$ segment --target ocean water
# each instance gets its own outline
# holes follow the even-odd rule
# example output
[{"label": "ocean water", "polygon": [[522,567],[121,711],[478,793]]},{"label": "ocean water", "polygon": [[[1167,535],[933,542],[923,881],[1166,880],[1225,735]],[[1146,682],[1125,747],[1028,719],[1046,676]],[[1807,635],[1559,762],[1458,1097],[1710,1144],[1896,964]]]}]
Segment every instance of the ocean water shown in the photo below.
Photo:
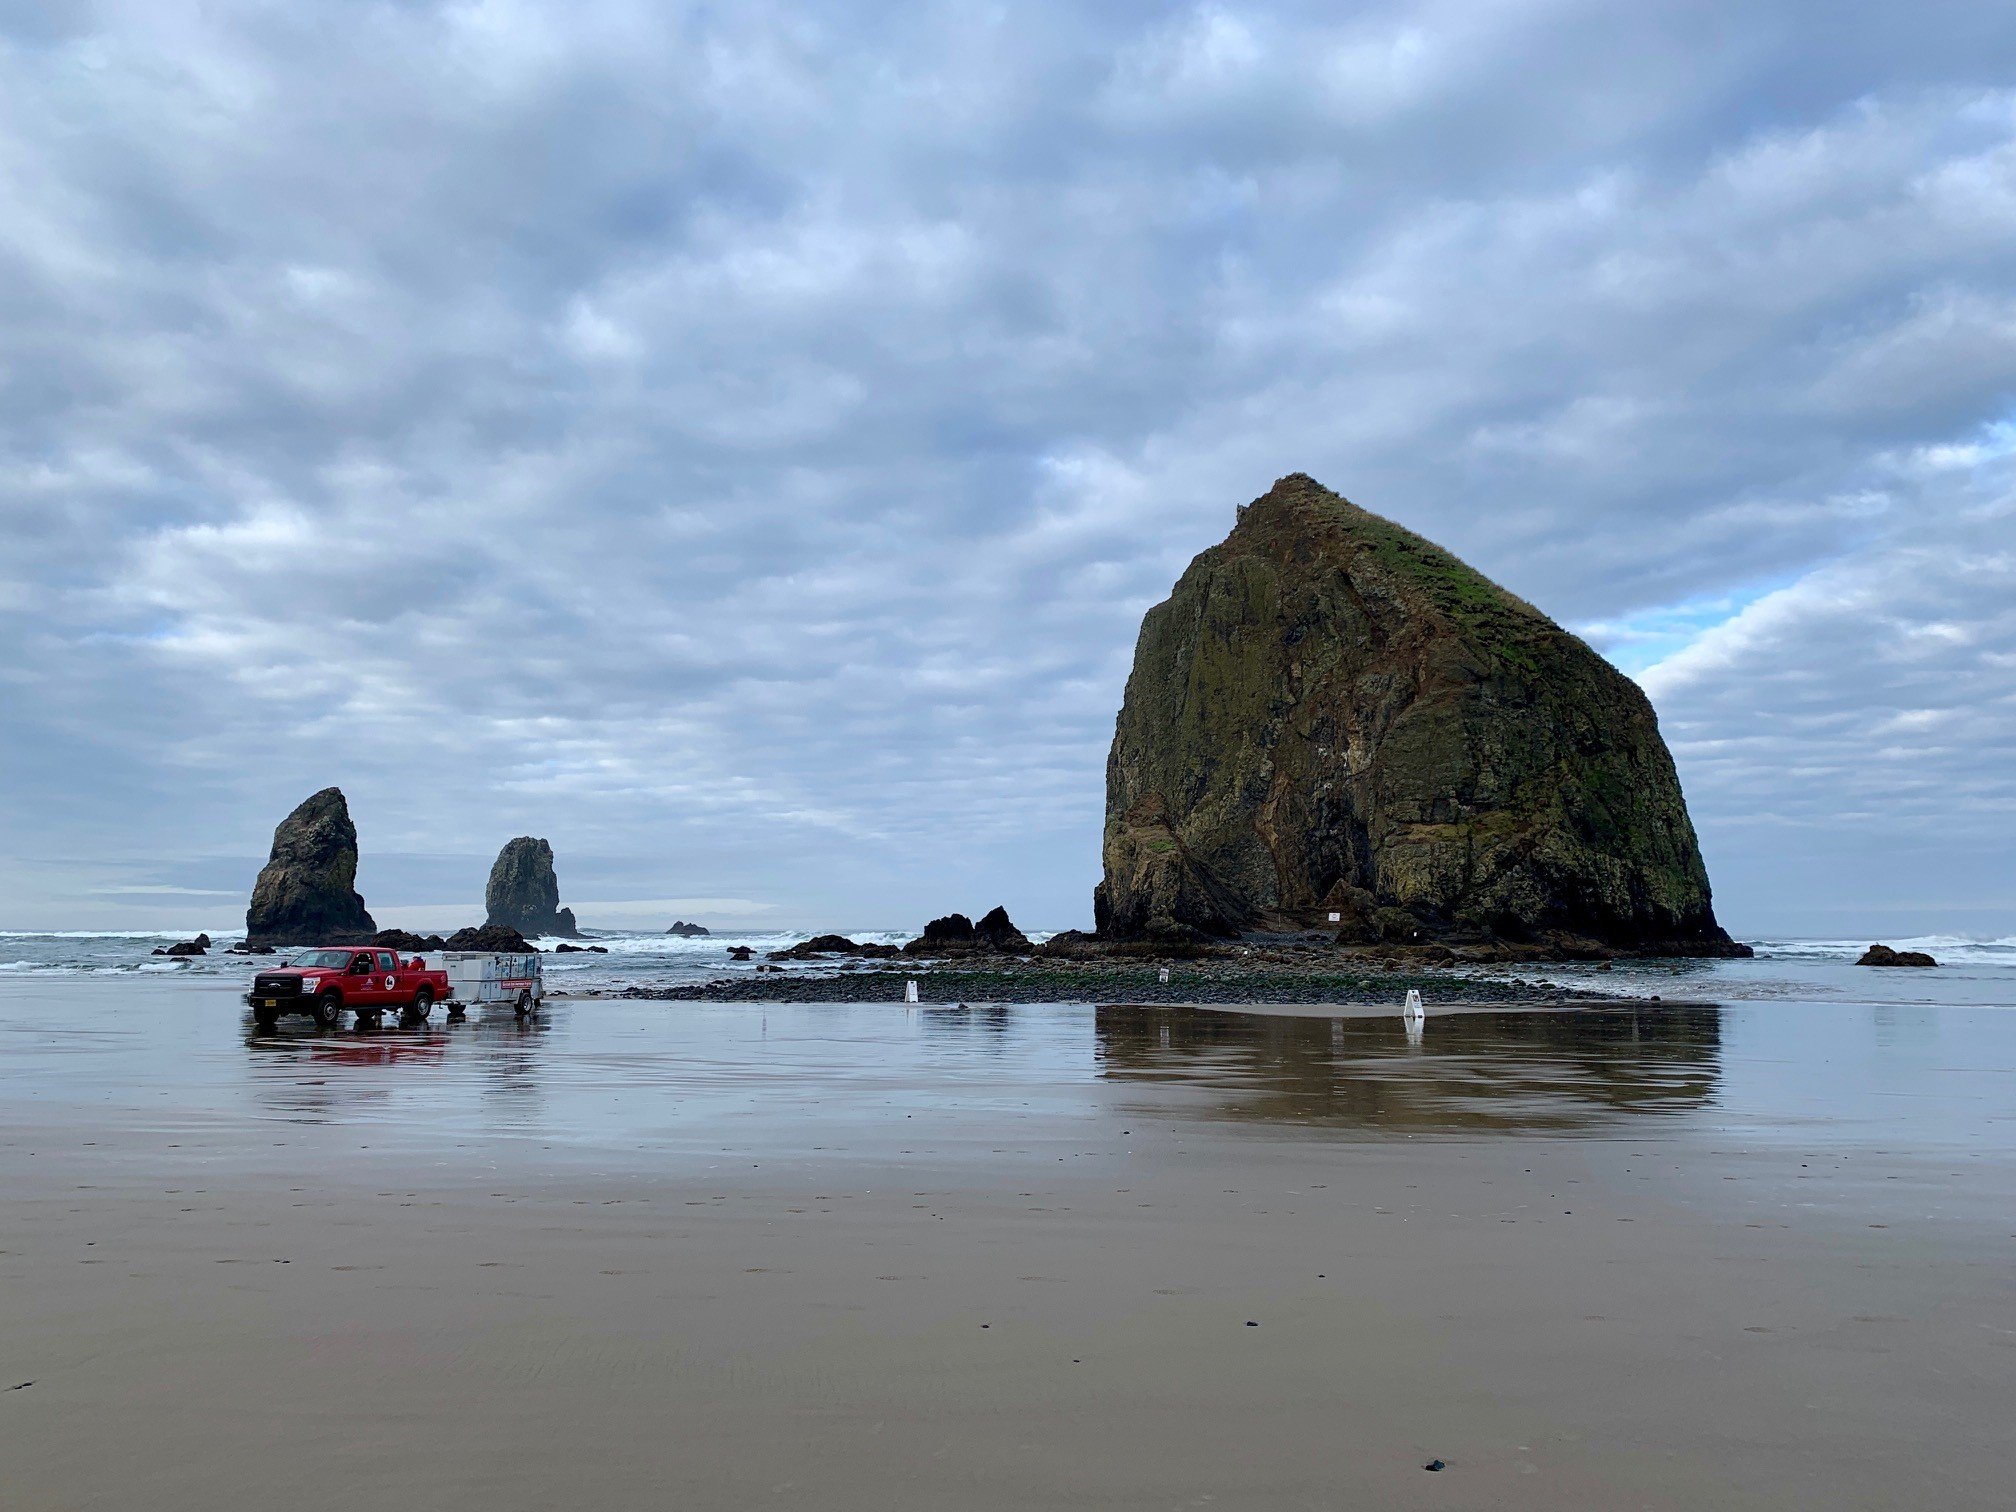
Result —
[{"label": "ocean water", "polygon": [[[702,938],[591,932],[569,944],[604,947],[608,954],[557,954],[558,936],[536,941],[547,953],[543,967],[550,992],[701,980],[753,972],[769,953],[812,937],[812,932],[761,932],[720,934]],[[152,950],[193,936],[193,931],[43,932],[0,931],[0,984],[13,977],[115,976],[126,973],[248,980],[256,970],[282,962],[287,956],[234,956],[224,952],[244,938],[243,930],[210,929],[211,951],[205,958],[154,957]],[[915,936],[913,931],[868,931],[851,936],[862,943],[900,943]],[[836,969],[832,961],[774,963],[789,971]],[[755,957],[745,964],[730,960],[729,950],[737,945],[751,948]]]},{"label": "ocean water", "polygon": [[[1784,1001],[2016,1007],[2016,935],[1986,940],[1952,935],[1886,939],[1895,948],[1927,951],[1941,963],[1934,969],[1872,969],[1853,965],[1870,940],[1753,939],[1756,956],[1746,960],[1619,961],[1605,971],[1593,963],[1474,968],[1452,975],[1451,995],[1459,994],[1462,976],[1508,976],[1629,998],[1695,1002]],[[688,982],[751,974],[770,952],[810,938],[809,932],[724,933],[695,940],[658,934],[591,933],[577,944],[603,945],[608,954],[548,954],[544,964],[549,990],[559,993]],[[0,992],[9,978],[142,975],[241,981],[275,958],[224,955],[243,932],[212,929],[213,952],[204,958],[158,958],[150,952],[189,935],[180,931],[46,932],[0,931]],[[781,962],[787,973],[875,969],[881,962]],[[852,937],[864,942],[901,944],[911,931],[859,931]],[[731,946],[750,946],[755,959],[743,964],[728,959]],[[540,941],[550,952],[559,939]]]}]

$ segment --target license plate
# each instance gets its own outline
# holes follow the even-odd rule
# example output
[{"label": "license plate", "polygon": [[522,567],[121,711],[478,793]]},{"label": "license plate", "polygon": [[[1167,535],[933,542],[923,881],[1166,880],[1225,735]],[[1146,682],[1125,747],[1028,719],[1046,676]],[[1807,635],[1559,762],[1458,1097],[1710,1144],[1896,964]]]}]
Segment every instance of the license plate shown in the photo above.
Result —
[{"label": "license plate", "polygon": [[263,1000],[263,1005],[269,1007],[278,1007],[277,999],[270,998]]}]

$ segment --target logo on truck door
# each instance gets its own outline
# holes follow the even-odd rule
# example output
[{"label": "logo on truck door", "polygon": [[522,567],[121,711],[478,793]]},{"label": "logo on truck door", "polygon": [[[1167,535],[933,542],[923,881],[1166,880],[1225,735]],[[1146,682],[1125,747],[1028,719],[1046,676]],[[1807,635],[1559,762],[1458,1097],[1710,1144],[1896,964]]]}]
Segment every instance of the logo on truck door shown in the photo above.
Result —
[{"label": "logo on truck door", "polygon": [[386,990],[391,990],[395,988],[396,980],[394,976],[388,974],[384,981],[384,986]]}]

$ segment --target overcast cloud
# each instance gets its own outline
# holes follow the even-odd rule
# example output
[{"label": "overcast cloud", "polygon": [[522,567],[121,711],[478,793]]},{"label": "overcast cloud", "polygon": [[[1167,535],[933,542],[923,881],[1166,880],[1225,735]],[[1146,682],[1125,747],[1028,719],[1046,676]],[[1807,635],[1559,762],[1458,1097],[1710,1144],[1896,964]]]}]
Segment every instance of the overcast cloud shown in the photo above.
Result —
[{"label": "overcast cloud", "polygon": [[1588,637],[1646,683],[1674,745],[1726,921],[1739,933],[2016,932],[2016,31],[2005,4],[1396,3],[1383,5],[432,3],[0,0],[0,927],[233,923],[278,818],[315,787],[344,786],[364,839],[363,891],[384,922],[464,923],[504,838],[546,835],[584,924],[900,926],[1001,901],[1032,928],[1088,923],[1110,729],[1140,615],[1276,476],[1299,469],[1444,543]]}]

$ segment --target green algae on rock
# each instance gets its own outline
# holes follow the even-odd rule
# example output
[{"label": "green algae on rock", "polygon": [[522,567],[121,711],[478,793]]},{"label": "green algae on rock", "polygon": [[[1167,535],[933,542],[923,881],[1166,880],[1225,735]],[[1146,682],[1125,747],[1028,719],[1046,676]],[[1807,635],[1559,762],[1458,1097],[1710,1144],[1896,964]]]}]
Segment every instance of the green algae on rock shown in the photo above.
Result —
[{"label": "green algae on rock", "polygon": [[1195,558],[1170,597],[1145,616],[1109,759],[1103,878],[1094,898],[1102,938],[1179,940],[1265,931],[1327,929],[1345,943],[1499,940],[1666,954],[1745,954],[1714,921],[1708,878],[1671,758],[1644,693],[1575,636],[1439,547],[1296,473],[1241,510],[1229,538]]}]

